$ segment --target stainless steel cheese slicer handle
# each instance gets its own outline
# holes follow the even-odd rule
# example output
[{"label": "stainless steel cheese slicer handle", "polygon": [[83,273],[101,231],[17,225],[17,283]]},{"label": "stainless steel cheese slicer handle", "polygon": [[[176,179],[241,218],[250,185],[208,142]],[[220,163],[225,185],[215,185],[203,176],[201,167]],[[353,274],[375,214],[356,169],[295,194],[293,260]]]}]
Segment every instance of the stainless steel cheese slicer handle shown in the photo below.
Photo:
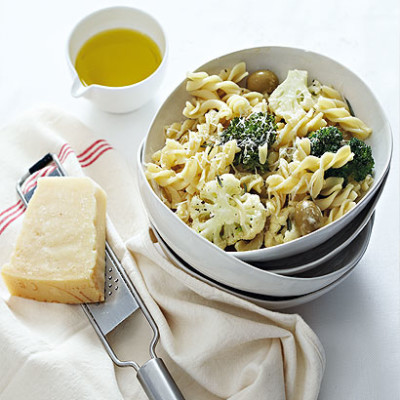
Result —
[{"label": "stainless steel cheese slicer handle", "polygon": [[137,377],[144,391],[150,400],[184,400],[184,398],[163,362],[160,358],[152,358],[140,367],[137,372]]}]

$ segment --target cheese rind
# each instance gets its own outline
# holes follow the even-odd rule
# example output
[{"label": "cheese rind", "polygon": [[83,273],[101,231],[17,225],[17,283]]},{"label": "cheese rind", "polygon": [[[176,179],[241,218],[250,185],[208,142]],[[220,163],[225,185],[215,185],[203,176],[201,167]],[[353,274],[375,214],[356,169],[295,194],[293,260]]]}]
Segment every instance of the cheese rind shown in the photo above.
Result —
[{"label": "cheese rind", "polygon": [[37,188],[28,205],[22,228],[9,264],[3,265],[2,276],[11,294],[40,301],[71,303],[99,302],[104,300],[105,244],[106,212],[106,196],[104,191],[89,178],[61,177],[39,178]]}]

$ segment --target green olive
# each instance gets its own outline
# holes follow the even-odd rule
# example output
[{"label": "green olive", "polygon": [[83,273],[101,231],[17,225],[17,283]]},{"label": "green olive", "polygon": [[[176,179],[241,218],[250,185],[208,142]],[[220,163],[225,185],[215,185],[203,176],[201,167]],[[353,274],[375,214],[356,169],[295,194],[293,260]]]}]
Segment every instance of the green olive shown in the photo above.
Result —
[{"label": "green olive", "polygon": [[322,226],[323,217],[321,211],[317,205],[313,202],[309,200],[303,200],[297,204],[295,208],[294,217],[295,223],[301,235],[305,235],[316,230]]},{"label": "green olive", "polygon": [[266,93],[271,94],[279,84],[279,80],[275,73],[269,70],[260,70],[252,73],[248,76],[247,81],[247,88],[252,91],[256,91],[262,93]]}]

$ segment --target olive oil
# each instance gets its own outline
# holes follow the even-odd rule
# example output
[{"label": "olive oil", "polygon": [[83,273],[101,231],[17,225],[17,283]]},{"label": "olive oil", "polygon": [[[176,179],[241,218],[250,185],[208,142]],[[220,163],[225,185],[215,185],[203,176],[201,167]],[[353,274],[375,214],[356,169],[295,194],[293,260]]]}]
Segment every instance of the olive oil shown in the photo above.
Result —
[{"label": "olive oil", "polygon": [[161,53],[156,43],[148,36],[138,31],[121,28],[103,31],[90,38],[81,48],[76,58],[75,67],[79,77],[84,85],[98,84],[103,86],[116,87],[127,86],[142,81],[152,74],[160,65],[162,58]]}]

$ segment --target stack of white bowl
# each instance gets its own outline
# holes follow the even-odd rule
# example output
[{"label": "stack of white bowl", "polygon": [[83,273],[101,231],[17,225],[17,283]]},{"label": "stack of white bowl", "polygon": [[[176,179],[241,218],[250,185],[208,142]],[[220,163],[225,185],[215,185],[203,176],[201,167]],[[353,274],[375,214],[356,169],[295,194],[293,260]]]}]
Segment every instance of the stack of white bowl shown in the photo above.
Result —
[{"label": "stack of white bowl", "polygon": [[138,154],[139,167],[138,172],[141,195],[154,231],[163,250],[176,265],[205,282],[269,308],[278,309],[300,304],[314,299],[332,289],[351,273],[363,255],[368,245],[373,224],[375,208],[384,187],[390,164],[392,149],[392,140],[390,128],[383,111],[371,91],[356,75],[340,64],[322,55],[298,49],[277,47],[264,47],[243,50],[220,57],[197,69],[211,74],[245,60],[249,71],[268,68],[277,73],[281,81],[289,69],[303,69],[308,71],[309,75],[335,87],[350,101],[355,114],[369,125],[374,132],[366,142],[371,146],[375,161],[374,182],[369,191],[352,210],[336,221],[303,237],[278,246],[245,252],[226,252],[205,239],[190,228],[165,206],[147,181],[144,174],[145,164],[150,161],[153,153],[164,146],[163,128],[170,123],[182,120],[182,107],[189,98],[183,81],[167,99],[156,116]]}]

